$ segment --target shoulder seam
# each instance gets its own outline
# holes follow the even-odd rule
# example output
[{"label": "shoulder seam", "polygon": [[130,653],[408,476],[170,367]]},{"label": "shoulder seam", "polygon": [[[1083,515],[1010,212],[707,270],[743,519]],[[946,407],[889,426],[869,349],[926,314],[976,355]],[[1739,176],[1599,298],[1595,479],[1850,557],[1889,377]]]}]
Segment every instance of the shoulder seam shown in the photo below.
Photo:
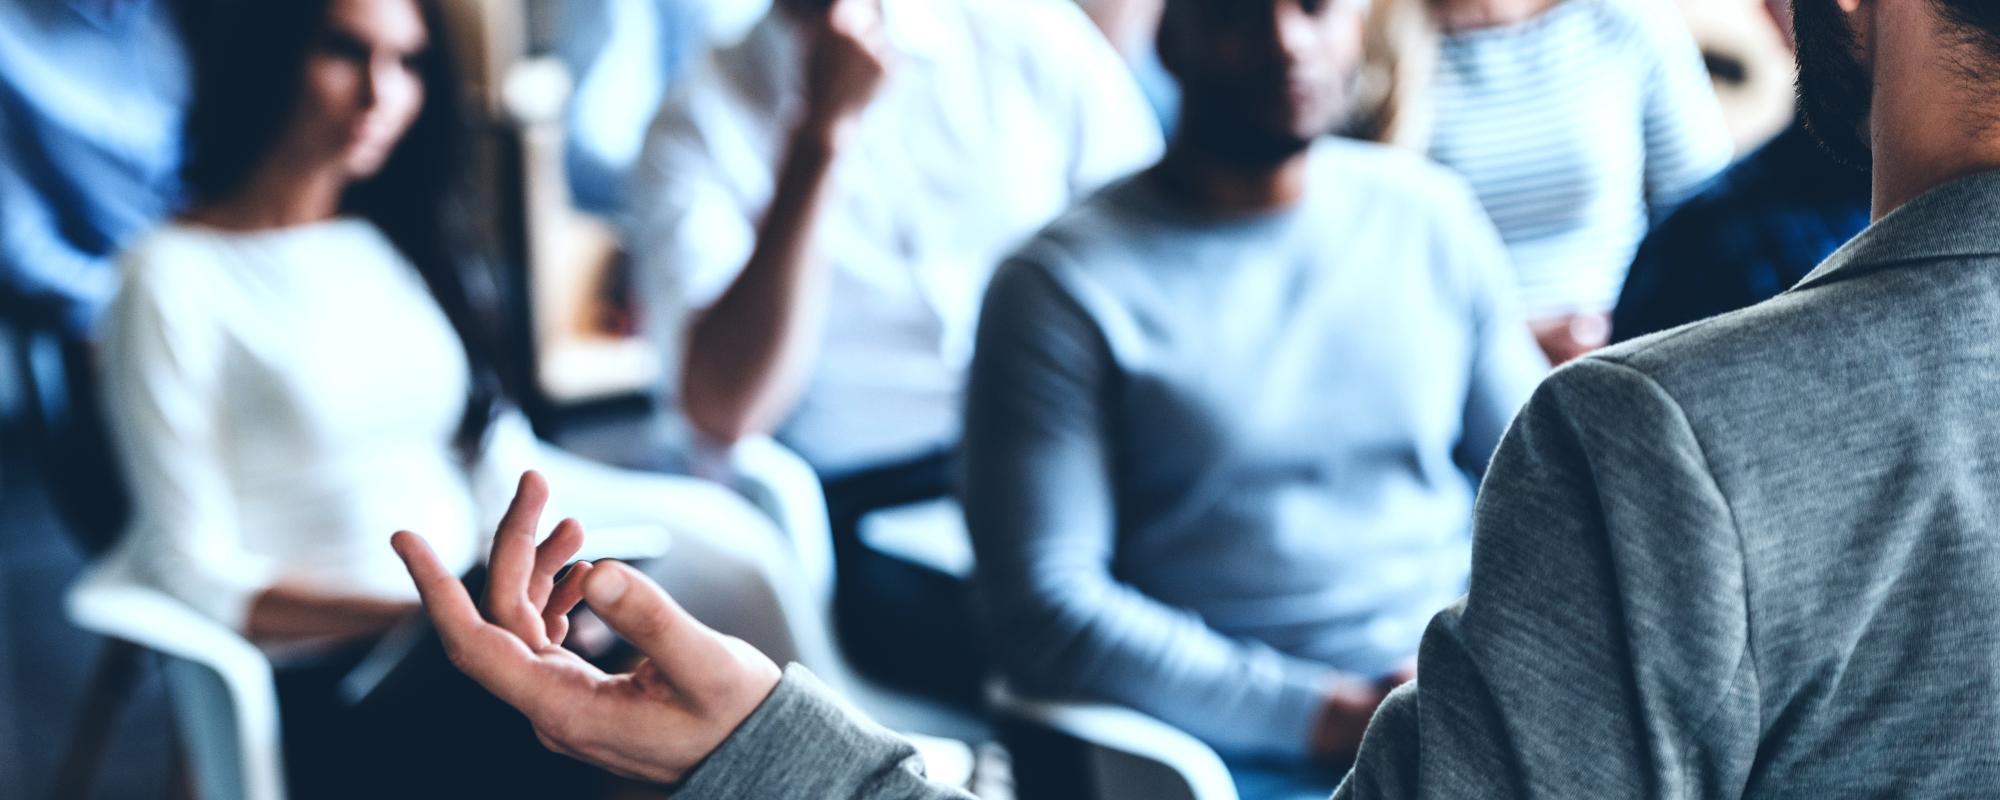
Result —
[{"label": "shoulder seam", "polygon": [[[1757,656],[1757,641],[1749,562],[1749,551],[1735,502],[1721,486],[1715,472],[1709,449],[1680,401],[1646,371],[1618,359],[1603,357],[1588,357],[1584,364],[1600,364],[1617,371],[1630,374],[1658,393],[1673,409],[1680,426],[1685,430],[1701,456],[1703,472],[1728,511],[1731,528],[1735,536],[1742,588],[1745,619],[1744,646],[1729,674],[1733,676],[1742,670],[1747,661],[1753,675],[1761,675],[1760,661]],[[1706,732],[1719,718],[1724,707],[1724,698],[1718,698],[1707,713],[1693,729],[1697,733]],[[1753,699],[1757,701],[1760,733],[1768,724],[1761,694]],[[1684,754],[1681,766],[1683,772],[1690,767]]]}]

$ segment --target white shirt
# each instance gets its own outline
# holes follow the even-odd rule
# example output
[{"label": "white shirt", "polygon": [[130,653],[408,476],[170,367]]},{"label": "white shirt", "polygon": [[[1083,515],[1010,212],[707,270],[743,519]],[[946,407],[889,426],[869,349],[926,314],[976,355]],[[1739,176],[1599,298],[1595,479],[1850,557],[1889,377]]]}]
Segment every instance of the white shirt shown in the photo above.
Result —
[{"label": "white shirt", "polygon": [[[898,56],[886,85],[862,118],[860,134],[835,167],[833,197],[818,228],[817,250],[833,273],[829,312],[819,357],[801,402],[778,434],[824,472],[838,472],[922,454],[957,441],[961,387],[982,291],[999,259],[1082,196],[1155,160],[1163,148],[1158,126],[1127,68],[1082,12],[1065,0],[884,0],[885,25]],[[757,223],[768,208],[790,128],[803,106],[803,39],[785,12],[772,12],[737,45],[714,53],[662,106],[635,173],[628,241],[649,303],[648,326],[670,359],[677,359],[691,314],[711,304],[733,283],[754,249]]]},{"label": "white shirt", "polygon": [[468,469],[450,445],[466,407],[469,373],[460,341],[415,269],[371,223],[345,219],[247,235],[172,224],[144,238],[124,256],[126,281],[108,321],[103,350],[107,414],[136,504],[126,542],[148,579],[222,623],[244,631],[253,597],[282,579],[350,595],[414,601],[414,586],[385,542],[401,528],[424,533],[449,569],[473,566],[521,468],[533,462],[538,444],[517,414],[503,417],[480,464]]}]

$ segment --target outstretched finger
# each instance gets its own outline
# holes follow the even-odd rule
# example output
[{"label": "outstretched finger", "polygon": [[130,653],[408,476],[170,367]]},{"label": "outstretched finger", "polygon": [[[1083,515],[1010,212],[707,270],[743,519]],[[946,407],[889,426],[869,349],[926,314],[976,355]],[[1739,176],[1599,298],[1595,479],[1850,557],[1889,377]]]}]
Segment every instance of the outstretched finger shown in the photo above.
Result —
[{"label": "outstretched finger", "polygon": [[536,548],[533,568],[528,584],[528,596],[531,606],[539,609],[548,603],[556,575],[576,554],[582,547],[584,536],[580,523],[573,519],[565,519],[555,528],[550,537]]},{"label": "outstretched finger", "polygon": [[543,618],[551,645],[562,645],[570,628],[568,615],[583,598],[585,579],[594,568],[592,562],[577,562],[555,587],[543,612]]},{"label": "outstretched finger", "polygon": [[408,531],[395,533],[390,542],[405,565],[415,583],[425,608],[440,631],[445,633],[485,624],[463,583],[443,566],[424,539]]},{"label": "outstretched finger", "polygon": [[391,543],[413,578],[426,610],[452,658],[454,664],[498,696],[518,707],[530,697],[532,654],[520,640],[505,630],[489,624],[482,618],[462,582],[442,565],[426,542],[420,537],[406,531],[393,535]]},{"label": "outstretched finger", "polygon": [[493,620],[522,638],[532,647],[540,647],[545,636],[541,629],[539,613],[530,605],[529,582],[535,563],[535,538],[540,516],[547,500],[548,490],[545,480],[537,473],[530,470],[522,475],[515,495],[496,532],[488,566],[489,576],[486,597],[486,610]]}]

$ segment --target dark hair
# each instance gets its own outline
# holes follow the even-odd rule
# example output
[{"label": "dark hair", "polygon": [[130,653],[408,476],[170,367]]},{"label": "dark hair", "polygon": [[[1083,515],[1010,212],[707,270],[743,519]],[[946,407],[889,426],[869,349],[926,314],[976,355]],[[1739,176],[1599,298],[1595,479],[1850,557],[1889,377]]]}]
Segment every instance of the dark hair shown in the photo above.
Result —
[{"label": "dark hair", "polygon": [[[472,391],[454,445],[468,462],[477,458],[504,393],[495,360],[497,285],[470,247],[459,209],[461,168],[469,130],[443,15],[434,0],[411,0],[420,9],[430,40],[415,69],[424,87],[424,106],[377,175],[349,186],[342,200],[342,211],[371,221],[413,263],[457,333],[472,369]],[[210,4],[206,13],[187,17],[195,78],[193,99],[186,122],[186,151],[182,177],[190,200],[198,205],[224,201],[241,191],[256,169],[271,155],[300,100],[306,58],[326,25],[331,0],[240,0]]]},{"label": "dark hair", "polygon": [[1976,47],[1983,57],[1977,67],[1967,65],[1968,77],[1984,81],[1990,79],[1990,70],[2000,59],[2000,5],[1990,0],[1935,0],[1944,19],[1960,29],[1964,38],[1964,43]]}]

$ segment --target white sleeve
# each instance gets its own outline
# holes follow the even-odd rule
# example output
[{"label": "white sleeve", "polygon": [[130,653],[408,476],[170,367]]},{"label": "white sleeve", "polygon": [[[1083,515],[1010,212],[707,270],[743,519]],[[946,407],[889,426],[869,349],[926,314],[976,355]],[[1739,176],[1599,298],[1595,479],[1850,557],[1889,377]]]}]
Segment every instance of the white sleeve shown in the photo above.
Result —
[{"label": "white sleeve", "polygon": [[278,565],[247,550],[232,504],[223,433],[219,429],[220,408],[233,393],[223,386],[225,345],[209,291],[199,277],[211,273],[188,260],[202,255],[141,250],[126,260],[127,280],[108,318],[103,342],[104,400],[109,426],[134,503],[134,518],[127,541],[148,580],[208,616],[239,631],[246,630],[253,599],[276,581]]},{"label": "white sleeve", "polygon": [[[717,129],[731,113],[710,85],[719,79],[712,62],[688,77],[682,89],[671,93],[648,132],[647,139],[632,176],[630,214],[626,222],[626,241],[640,293],[644,328],[665,359],[667,396],[675,396],[685,330],[693,314],[713,303],[736,280],[756,245],[755,213],[746,209],[741,190],[732,186],[725,160],[752,158],[740,142],[717,142],[727,136]],[[735,164],[737,170],[770,169],[769,164]],[[717,147],[739,148],[717,153]]]}]

